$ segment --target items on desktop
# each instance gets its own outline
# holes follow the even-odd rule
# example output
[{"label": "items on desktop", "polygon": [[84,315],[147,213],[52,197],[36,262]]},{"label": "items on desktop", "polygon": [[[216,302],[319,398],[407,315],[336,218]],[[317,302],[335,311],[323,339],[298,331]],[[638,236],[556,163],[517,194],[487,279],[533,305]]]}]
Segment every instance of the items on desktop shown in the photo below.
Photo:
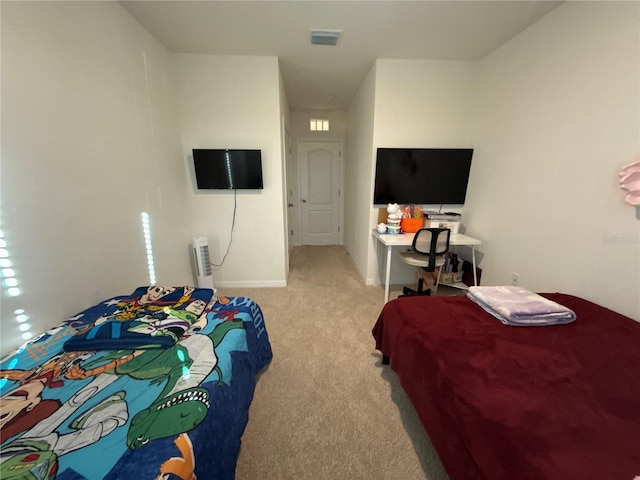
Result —
[{"label": "items on desktop", "polygon": [[387,211],[387,232],[391,234],[399,234],[401,227],[401,211],[400,206],[396,203],[392,204],[388,204]]},{"label": "items on desktop", "polygon": [[386,223],[379,223],[376,230],[380,233],[400,234],[398,233],[414,233],[424,226],[424,215],[421,209],[414,205],[408,205],[401,207],[396,203],[387,205],[387,212]]},{"label": "items on desktop", "polygon": [[[386,218],[382,216],[385,209],[381,209],[381,216],[379,217],[379,222],[376,226],[376,230],[380,233],[398,234],[403,233],[415,233],[421,228],[447,228],[451,230],[451,234],[458,234],[459,232],[461,214],[456,212],[444,212],[424,210],[418,206],[413,204],[402,206],[395,203],[388,205],[386,209]],[[386,223],[380,221],[386,219]]]}]

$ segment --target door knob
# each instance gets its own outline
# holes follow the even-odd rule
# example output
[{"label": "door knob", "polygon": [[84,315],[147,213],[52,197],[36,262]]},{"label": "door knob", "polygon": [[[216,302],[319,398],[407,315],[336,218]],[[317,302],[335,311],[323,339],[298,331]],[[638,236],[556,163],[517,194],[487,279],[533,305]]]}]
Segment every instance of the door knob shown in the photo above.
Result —
[{"label": "door knob", "polygon": [[288,203],[288,207],[292,207],[295,205],[292,203]]},{"label": "door knob", "polygon": [[305,203],[308,201],[306,199],[302,199],[302,202]]}]

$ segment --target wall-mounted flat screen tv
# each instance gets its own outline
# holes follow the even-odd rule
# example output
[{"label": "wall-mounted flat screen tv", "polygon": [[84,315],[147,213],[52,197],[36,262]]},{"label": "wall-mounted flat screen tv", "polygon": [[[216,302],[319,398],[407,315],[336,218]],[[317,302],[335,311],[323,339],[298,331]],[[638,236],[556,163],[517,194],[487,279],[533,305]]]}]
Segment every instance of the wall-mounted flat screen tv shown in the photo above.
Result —
[{"label": "wall-mounted flat screen tv", "polygon": [[261,158],[261,150],[221,149],[193,149],[194,167],[197,189],[263,189],[263,182]]},{"label": "wall-mounted flat screen tv", "polygon": [[467,190],[473,150],[468,148],[377,148],[373,205],[385,205],[389,203],[408,204],[464,204]]}]

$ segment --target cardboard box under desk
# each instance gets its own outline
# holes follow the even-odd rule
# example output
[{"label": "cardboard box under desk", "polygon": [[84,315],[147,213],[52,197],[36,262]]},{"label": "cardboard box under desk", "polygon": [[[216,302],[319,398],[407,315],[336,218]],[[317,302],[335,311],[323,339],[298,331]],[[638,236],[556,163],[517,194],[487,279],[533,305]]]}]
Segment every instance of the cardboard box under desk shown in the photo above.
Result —
[{"label": "cardboard box under desk", "polygon": [[[439,284],[450,284],[454,283],[461,282],[463,278],[463,271],[459,272],[441,272],[440,277]],[[432,272],[423,271],[423,281],[429,286],[434,286],[438,275],[438,269]]]},{"label": "cardboard box under desk", "polygon": [[[463,283],[469,286],[474,286],[473,269],[472,263],[465,260],[463,260],[462,269],[460,272],[442,273],[440,279],[441,284]],[[480,285],[482,269],[477,267],[476,270],[478,285]],[[437,276],[437,270],[433,272],[429,272],[434,280]]]},{"label": "cardboard box under desk", "polygon": [[[445,284],[449,284],[461,282],[463,277],[463,272],[442,272],[440,276],[440,283]],[[435,278],[437,276],[437,272],[433,272]]]},{"label": "cardboard box under desk", "polygon": [[[449,284],[462,282],[468,286],[474,286],[473,267],[472,263],[463,259],[461,271],[448,273],[442,272],[439,283],[444,284]],[[424,288],[428,288],[434,286],[438,273],[437,269],[431,273],[425,270],[420,270],[420,274],[424,282]],[[482,269],[477,267],[476,268],[476,272],[478,285],[480,285],[482,273]]]},{"label": "cardboard box under desk", "polygon": [[[453,283],[453,273],[451,272],[442,272],[440,275],[440,283],[445,284],[449,284]],[[437,276],[437,272],[435,272],[436,274]]]}]

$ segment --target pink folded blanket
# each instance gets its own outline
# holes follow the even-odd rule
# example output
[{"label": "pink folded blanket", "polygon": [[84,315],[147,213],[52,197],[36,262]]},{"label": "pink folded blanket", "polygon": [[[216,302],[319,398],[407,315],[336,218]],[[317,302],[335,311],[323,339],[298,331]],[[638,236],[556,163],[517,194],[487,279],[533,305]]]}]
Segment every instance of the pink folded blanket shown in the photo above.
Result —
[{"label": "pink folded blanket", "polygon": [[521,326],[539,326],[564,324],[573,322],[576,318],[575,312],[538,294],[529,291],[523,288],[514,286],[475,286],[470,288],[466,296],[506,325]]}]

